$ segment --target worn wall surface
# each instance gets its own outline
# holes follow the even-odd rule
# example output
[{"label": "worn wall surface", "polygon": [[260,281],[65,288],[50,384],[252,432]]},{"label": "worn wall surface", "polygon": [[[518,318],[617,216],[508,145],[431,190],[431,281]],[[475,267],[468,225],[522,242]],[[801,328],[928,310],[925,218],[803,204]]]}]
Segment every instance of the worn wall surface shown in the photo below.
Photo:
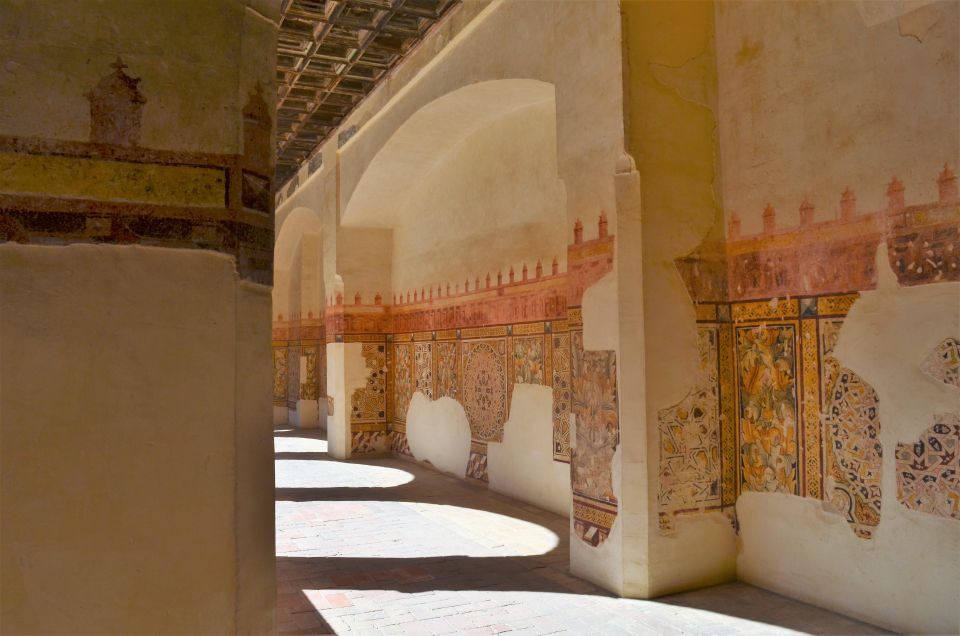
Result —
[{"label": "worn wall surface", "polygon": [[[633,268],[642,272],[642,289],[621,302],[642,305],[643,358],[646,366],[644,427],[624,432],[622,496],[644,503],[626,522],[624,588],[629,595],[653,596],[688,587],[720,582],[735,577],[735,534],[720,508],[733,502],[734,492],[721,492],[721,466],[732,472],[736,463],[720,455],[721,440],[718,381],[717,331],[698,328],[694,307],[675,262],[703,242],[716,243],[723,221],[718,199],[718,157],[716,107],[717,76],[712,3],[623,3],[627,149],[636,158],[640,181],[641,211],[635,232],[642,243],[642,253],[634,256]],[[635,329],[628,337],[637,338]]]},{"label": "worn wall surface", "polygon": [[[323,257],[328,303],[325,314],[327,346],[344,347],[346,373],[351,345],[359,344],[367,379],[343,390],[328,366],[337,440],[352,456],[389,451],[413,455],[465,477],[573,516],[572,530],[588,555],[607,540],[618,514],[613,458],[618,439],[616,339],[596,352],[583,345],[580,305],[584,291],[606,274],[614,285],[601,304],[613,315],[617,296],[613,257],[617,222],[614,171],[622,150],[621,83],[617,37],[620,22],[614,3],[467,3],[421,45],[435,47],[431,54],[418,56],[376,100],[367,100],[345,126],[358,128],[343,145],[333,138],[321,148],[322,166],[303,170],[285,187],[277,216],[285,226],[298,206],[317,207],[323,220]],[[469,422],[470,448],[464,467],[460,438],[451,430],[450,443],[430,448],[430,436],[417,434]],[[580,457],[572,453],[571,420],[578,412],[583,421]],[[351,409],[349,451],[338,408]],[[518,472],[512,462],[523,456],[536,464],[536,471]],[[512,405],[517,386],[525,396],[517,409]]]},{"label": "worn wall surface", "polygon": [[[647,379],[648,419],[657,422],[658,451],[651,466],[660,526],[649,536],[667,565],[666,588],[731,575],[732,531],[740,532],[735,572],[740,578],[896,629],[939,633],[957,631],[957,513],[960,486],[953,477],[952,450],[960,444],[955,423],[960,400],[951,384],[960,295],[957,289],[960,216],[954,170],[958,160],[958,13],[956,3],[890,4],[885,14],[870,3],[723,3],[685,6],[704,18],[679,20],[686,38],[676,37],[642,61],[654,81],[646,85],[631,56],[629,96],[652,113],[659,92],[672,92],[701,116],[702,171],[692,161],[696,153],[684,153],[685,169],[653,155],[660,124],[647,136],[630,121],[630,139],[636,139],[643,190],[647,360],[673,338],[673,350],[689,352]],[[658,222],[658,181],[698,176],[704,198],[698,209],[723,209],[723,226],[717,218],[697,232],[699,245],[685,245]],[[691,568],[670,547],[689,542],[714,548]],[[670,306],[686,314],[687,330],[656,331],[671,318]],[[696,128],[690,125],[658,146],[688,144]],[[699,28],[700,46],[665,58]],[[669,383],[684,392],[661,404],[656,397]],[[666,205],[680,203],[685,189],[664,190]],[[682,206],[688,215],[699,207],[690,201]],[[647,570],[656,590],[657,567]],[[668,220],[682,230],[679,213]]]},{"label": "worn wall surface", "polygon": [[269,326],[273,225],[271,134],[275,36],[278,7],[268,2],[76,2],[8,0],[0,5],[0,293],[0,450],[2,501],[0,513],[0,625],[9,633],[268,633],[274,629],[274,577]]},{"label": "worn wall surface", "polygon": [[546,264],[565,255],[564,210],[563,188],[556,167],[556,121],[552,86],[546,85],[547,100],[508,113],[479,128],[452,148],[413,188],[398,215],[394,232],[392,278],[394,292],[401,293],[427,285],[453,283],[514,267],[518,272],[525,262],[531,267],[539,260]]},{"label": "worn wall surface", "polygon": [[[956,3],[713,3],[552,3],[467,3],[452,37],[431,56],[352,120],[358,129],[342,146],[333,139],[322,148],[323,166],[290,182],[280,214],[292,219],[296,205],[316,205],[324,224],[327,341],[352,349],[350,393],[334,399],[352,414],[337,421],[345,453],[404,453],[532,502],[570,512],[572,570],[626,596],[654,596],[738,577],[897,629],[957,630],[949,597],[956,594],[957,487],[954,472],[960,347],[951,303],[960,277],[958,214],[958,12]],[[894,582],[902,571],[929,572],[927,597],[914,603]],[[924,342],[903,335],[908,306]],[[509,467],[522,459],[536,469],[526,480]],[[431,446],[427,432],[450,426],[445,442]],[[788,534],[801,559],[782,553],[781,535]],[[940,560],[918,550],[944,548]]]}]

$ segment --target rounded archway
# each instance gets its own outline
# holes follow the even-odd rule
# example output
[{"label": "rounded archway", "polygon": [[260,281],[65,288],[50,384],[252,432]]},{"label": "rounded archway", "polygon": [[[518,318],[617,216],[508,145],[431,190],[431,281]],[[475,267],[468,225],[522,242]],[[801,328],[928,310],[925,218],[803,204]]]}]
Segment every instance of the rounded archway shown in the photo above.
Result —
[{"label": "rounded archway", "polygon": [[471,84],[451,92],[422,107],[396,130],[370,163],[345,206],[341,220],[343,226],[355,228],[388,228],[393,229],[391,279],[393,292],[400,294],[426,286],[471,281],[514,268],[519,272],[525,262],[532,269],[539,259],[549,265],[555,257],[562,264],[565,260],[565,191],[557,167],[556,104],[553,84],[531,79],[507,79]]}]

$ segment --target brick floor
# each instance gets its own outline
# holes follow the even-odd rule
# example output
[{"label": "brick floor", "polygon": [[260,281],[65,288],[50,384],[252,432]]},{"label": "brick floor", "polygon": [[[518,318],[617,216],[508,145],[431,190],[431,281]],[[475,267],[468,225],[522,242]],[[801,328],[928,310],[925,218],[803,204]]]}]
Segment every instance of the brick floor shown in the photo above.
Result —
[{"label": "brick floor", "polygon": [[568,522],[564,518],[399,458],[339,462],[326,455],[326,444],[320,436],[303,431],[276,432],[277,615],[280,634],[497,634],[501,633],[617,635],[624,634],[690,635],[761,634],[876,634],[888,632],[739,582],[650,601],[617,598],[568,573]]}]

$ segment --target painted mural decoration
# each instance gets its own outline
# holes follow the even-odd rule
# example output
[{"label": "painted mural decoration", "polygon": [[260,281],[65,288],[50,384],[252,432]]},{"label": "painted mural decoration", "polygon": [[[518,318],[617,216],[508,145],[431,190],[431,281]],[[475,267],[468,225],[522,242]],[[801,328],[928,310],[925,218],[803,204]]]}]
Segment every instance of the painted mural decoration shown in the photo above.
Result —
[{"label": "painted mural decoration", "polygon": [[926,429],[914,443],[899,443],[896,450],[897,498],[904,507],[920,512],[960,521],[960,415],[951,412],[935,415],[933,427]]},{"label": "painted mural decoration", "polygon": [[848,368],[840,368],[830,391],[824,415],[827,462],[825,499],[844,516],[857,535],[869,539],[880,520],[881,503],[882,449],[877,395],[874,389]]},{"label": "painted mural decoration", "polygon": [[702,326],[698,326],[698,370],[700,378],[691,392],[679,403],[658,413],[660,448],[660,486],[658,499],[661,530],[669,530],[672,526],[672,514],[721,507],[721,433],[720,390],[718,373],[719,335],[717,327]]},{"label": "painted mural decoration", "polygon": [[737,329],[737,348],[740,377],[740,405],[741,489],[750,491],[797,493],[798,464],[797,443],[798,426],[796,384],[796,334],[793,325],[770,325]]},{"label": "painted mural decoration", "polygon": [[[777,227],[777,211],[769,205],[761,212],[762,231],[751,235],[743,234],[739,214],[728,214],[726,241],[707,242],[675,263],[694,302],[699,328],[716,327],[719,338],[720,486],[721,507],[733,505],[742,490],[782,492],[824,500],[845,517],[858,538],[870,539],[880,519],[882,448],[877,394],[871,386],[832,357],[843,321],[861,291],[877,288],[876,247],[885,244],[889,263],[901,286],[960,281],[960,201],[954,169],[946,165],[936,178],[939,196],[934,202],[907,204],[904,184],[895,176],[886,184],[886,208],[872,211],[858,210],[856,193],[849,187],[839,195],[839,213],[833,220],[815,221],[815,208],[808,200],[801,201],[799,226]],[[698,447],[704,430],[703,404],[712,394],[701,378],[682,402],[661,410],[660,499],[662,532],[671,531],[670,512],[688,505],[692,513],[712,508],[689,505],[697,500],[691,491],[678,498],[678,483],[710,484],[678,450]],[[941,418],[917,444],[897,447],[898,497],[907,507],[949,516],[955,498],[950,469],[953,428]],[[951,337],[943,342],[920,363],[924,374],[949,386],[960,387],[960,343]],[[728,390],[727,368],[732,363],[736,394]],[[735,426],[731,440],[727,413]],[[727,458],[740,457],[734,465]]]},{"label": "painted mural decoration", "polygon": [[960,389],[960,341],[954,338],[947,338],[942,342],[926,357],[921,365],[921,370],[928,376],[934,380],[955,388]]},{"label": "painted mural decoration", "polygon": [[[551,450],[554,461],[575,464],[573,515],[578,538],[591,545],[599,545],[609,534],[617,517],[618,503],[613,493],[612,460],[619,441],[619,426],[615,352],[582,350],[582,313],[579,306],[584,290],[613,270],[614,237],[607,232],[607,217],[601,213],[597,223],[597,238],[585,240],[583,224],[578,220],[567,256],[568,271],[562,273],[556,257],[546,271],[541,262],[441,286],[435,285],[394,295],[392,304],[384,305],[378,293],[372,303],[365,303],[358,292],[350,305],[339,295],[328,297],[325,313],[325,342],[361,342],[367,363],[367,384],[354,404],[370,404],[362,410],[371,420],[351,422],[352,454],[390,451],[410,455],[405,423],[413,393],[419,391],[432,398],[450,397],[462,404],[470,425],[472,438],[466,476],[487,483],[487,443],[502,441],[514,383],[550,385],[554,399]],[[572,459],[571,418],[577,415],[578,455]],[[383,418],[377,400],[365,398],[378,394],[382,385],[385,394]],[[383,383],[379,379],[380,369],[386,369]],[[386,363],[378,357],[382,345]]]},{"label": "painted mural decoration", "polygon": [[505,365],[506,344],[504,340],[499,340],[468,342],[463,343],[463,389],[461,393],[464,407],[474,438],[483,441],[503,441],[503,425],[507,418],[507,381]]},{"label": "painted mural decoration", "polygon": [[272,351],[273,355],[273,399],[274,405],[286,406],[287,380],[287,354],[285,346],[281,347],[275,346]]},{"label": "painted mural decoration", "polygon": [[437,358],[436,397],[449,397],[456,400],[458,393],[457,341],[450,342],[437,342],[435,346]]},{"label": "painted mural decoration", "polygon": [[570,433],[570,419],[572,395],[571,391],[570,366],[570,334],[556,334],[547,340],[552,342],[553,353],[552,360],[553,364],[552,373],[553,407],[553,456],[555,461],[569,462],[571,456]]},{"label": "painted mural decoration", "polygon": [[488,482],[487,465],[487,443],[477,440],[472,440],[470,450],[466,472],[466,477],[483,482]]},{"label": "painted mural decoration", "polygon": [[616,365],[616,357],[614,351],[584,351],[582,331],[572,331],[571,336],[572,413],[575,418],[576,438],[571,460],[571,477],[574,496],[574,525],[577,536],[591,545],[598,545],[608,537],[617,511],[618,501],[613,489],[613,459],[619,444],[619,422]]},{"label": "painted mural decoration", "polygon": [[361,347],[361,354],[364,360],[367,372],[366,377],[366,385],[362,388],[355,389],[351,397],[351,422],[380,422],[385,421],[386,415],[386,345],[381,343],[363,343]]},{"label": "painted mural decoration", "polygon": [[432,347],[431,343],[415,343],[414,361],[416,372],[416,390],[419,391],[429,398],[433,398],[433,376]]},{"label": "painted mural decoration", "polygon": [[[262,112],[258,129],[267,133],[267,143],[236,154],[222,154],[163,150],[140,146],[144,115],[151,107],[150,90],[139,78],[133,77],[127,64],[119,57],[102,77],[82,95],[89,101],[90,129],[88,141],[0,136],[0,171],[5,175],[0,187],[0,241],[62,245],[75,243],[142,244],[165,248],[213,250],[231,256],[242,279],[271,285],[274,237],[272,152],[269,140],[274,116],[269,108]],[[240,192],[248,183],[248,201],[256,205],[255,214],[247,214]],[[245,114],[236,127],[248,132],[249,122]]]},{"label": "painted mural decoration", "polygon": [[287,407],[291,410],[297,410],[300,397],[299,393],[300,389],[300,351],[301,347],[297,344],[288,346],[287,351],[288,360],[287,363]]},{"label": "painted mural decoration", "polygon": [[96,86],[85,95],[90,103],[90,138],[91,142],[127,146],[135,146],[139,141],[143,109],[147,101],[139,87],[140,79],[131,77],[126,73],[127,65],[119,58],[111,65],[114,71],[102,77]]},{"label": "painted mural decoration", "polygon": [[542,335],[537,337],[519,337],[514,339],[514,381],[517,383],[536,384],[540,385],[544,384],[544,344]]},{"label": "painted mural decoration", "polygon": [[305,376],[301,379],[299,400],[318,400],[320,387],[319,360],[319,354],[320,348],[316,346],[302,346],[301,353],[304,363]]},{"label": "painted mural decoration", "polygon": [[395,344],[395,351],[394,409],[395,416],[398,420],[405,421],[409,403],[415,391],[413,373],[413,367],[414,361],[412,348],[411,344]]},{"label": "painted mural decoration", "polygon": [[386,433],[379,431],[358,431],[356,432],[351,432],[351,455],[377,454],[382,453],[387,445],[387,437]]}]

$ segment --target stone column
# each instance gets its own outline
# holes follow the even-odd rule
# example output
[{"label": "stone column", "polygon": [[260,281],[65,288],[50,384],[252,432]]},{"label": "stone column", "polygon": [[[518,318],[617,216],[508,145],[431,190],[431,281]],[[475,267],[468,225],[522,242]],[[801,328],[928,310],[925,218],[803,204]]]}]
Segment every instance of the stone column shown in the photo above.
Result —
[{"label": "stone column", "polygon": [[273,484],[271,422],[270,285],[273,241],[272,146],[275,46],[280,3],[245,0],[134,0],[106,3],[90,0],[3,0],[0,53],[0,461],[2,472],[0,623],[11,633],[271,633],[274,629]]}]

